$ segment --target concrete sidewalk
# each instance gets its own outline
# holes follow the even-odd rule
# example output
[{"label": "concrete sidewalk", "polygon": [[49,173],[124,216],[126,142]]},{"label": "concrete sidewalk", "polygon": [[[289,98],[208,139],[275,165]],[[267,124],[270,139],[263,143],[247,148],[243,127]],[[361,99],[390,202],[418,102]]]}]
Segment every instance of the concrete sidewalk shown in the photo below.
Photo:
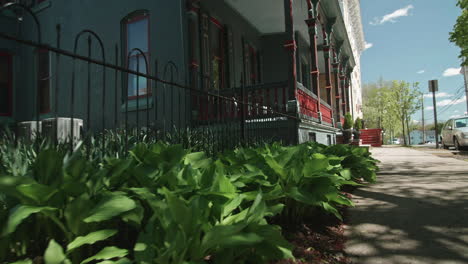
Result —
[{"label": "concrete sidewalk", "polygon": [[377,184],[356,190],[353,196],[357,207],[349,209],[350,223],[346,230],[347,239],[346,250],[355,264],[378,264],[382,263],[409,264],[449,264],[468,263],[468,162],[449,158],[438,157],[434,155],[411,149],[399,147],[400,148],[373,148],[372,152],[374,157],[382,162]]}]

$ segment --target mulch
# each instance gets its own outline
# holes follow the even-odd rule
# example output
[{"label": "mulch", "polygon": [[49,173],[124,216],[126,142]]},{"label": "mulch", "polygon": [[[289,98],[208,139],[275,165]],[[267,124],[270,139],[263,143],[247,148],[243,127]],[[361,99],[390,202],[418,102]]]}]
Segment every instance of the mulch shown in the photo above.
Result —
[{"label": "mulch", "polygon": [[[283,236],[295,246],[293,253],[297,260],[284,260],[274,263],[277,264],[347,264],[352,264],[351,260],[346,256],[345,247],[346,238],[344,234],[345,226],[349,219],[346,207],[338,209],[343,217],[343,222],[332,215],[324,213],[320,214],[297,227],[296,230],[292,230],[284,231]],[[352,198],[352,189],[348,189],[344,193],[348,198]]]}]

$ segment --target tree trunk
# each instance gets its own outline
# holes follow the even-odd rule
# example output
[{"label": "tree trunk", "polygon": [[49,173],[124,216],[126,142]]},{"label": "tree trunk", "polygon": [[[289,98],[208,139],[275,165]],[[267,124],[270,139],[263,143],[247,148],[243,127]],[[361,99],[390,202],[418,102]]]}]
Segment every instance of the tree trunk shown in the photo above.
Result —
[{"label": "tree trunk", "polygon": [[407,145],[406,138],[405,129],[405,125],[404,114],[401,118],[402,125],[402,129],[403,141],[405,146]]},{"label": "tree trunk", "polygon": [[408,145],[411,145],[410,131],[409,122],[409,118],[406,114],[406,125],[407,129],[408,141]]}]

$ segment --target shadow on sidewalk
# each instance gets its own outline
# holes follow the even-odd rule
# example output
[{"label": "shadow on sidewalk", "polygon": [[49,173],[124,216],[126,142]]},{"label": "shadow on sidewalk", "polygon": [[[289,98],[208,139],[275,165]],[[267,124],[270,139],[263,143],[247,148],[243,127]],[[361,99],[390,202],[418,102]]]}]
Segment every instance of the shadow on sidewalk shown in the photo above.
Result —
[{"label": "shadow on sidewalk", "polygon": [[389,166],[382,166],[379,176],[383,181],[374,186],[356,190],[354,194],[357,207],[352,209],[349,231],[352,235],[347,244],[347,250],[350,256],[356,259],[356,264],[367,263],[468,263],[468,174],[466,168],[453,171],[438,171],[431,173],[431,164],[424,168],[418,168],[415,163],[407,162],[402,162],[397,165]]}]

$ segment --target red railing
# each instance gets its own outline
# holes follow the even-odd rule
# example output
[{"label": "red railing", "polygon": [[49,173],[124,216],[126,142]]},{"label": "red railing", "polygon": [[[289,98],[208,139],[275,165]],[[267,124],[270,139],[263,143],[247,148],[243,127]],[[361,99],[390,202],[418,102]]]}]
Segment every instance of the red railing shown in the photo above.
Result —
[{"label": "red railing", "polygon": [[360,139],[362,140],[362,144],[365,144],[370,145],[374,147],[381,147],[383,139],[382,138],[382,129],[364,129],[360,130]]},{"label": "red railing", "polygon": [[326,106],[324,102],[322,102],[320,106],[320,110],[322,115],[322,121],[326,123],[331,124],[333,123],[332,117],[333,115],[331,107],[327,105]]},{"label": "red railing", "polygon": [[296,97],[299,103],[300,113],[300,114],[304,115],[308,117],[318,118],[318,100],[313,96],[308,93],[307,92],[297,88]]}]

